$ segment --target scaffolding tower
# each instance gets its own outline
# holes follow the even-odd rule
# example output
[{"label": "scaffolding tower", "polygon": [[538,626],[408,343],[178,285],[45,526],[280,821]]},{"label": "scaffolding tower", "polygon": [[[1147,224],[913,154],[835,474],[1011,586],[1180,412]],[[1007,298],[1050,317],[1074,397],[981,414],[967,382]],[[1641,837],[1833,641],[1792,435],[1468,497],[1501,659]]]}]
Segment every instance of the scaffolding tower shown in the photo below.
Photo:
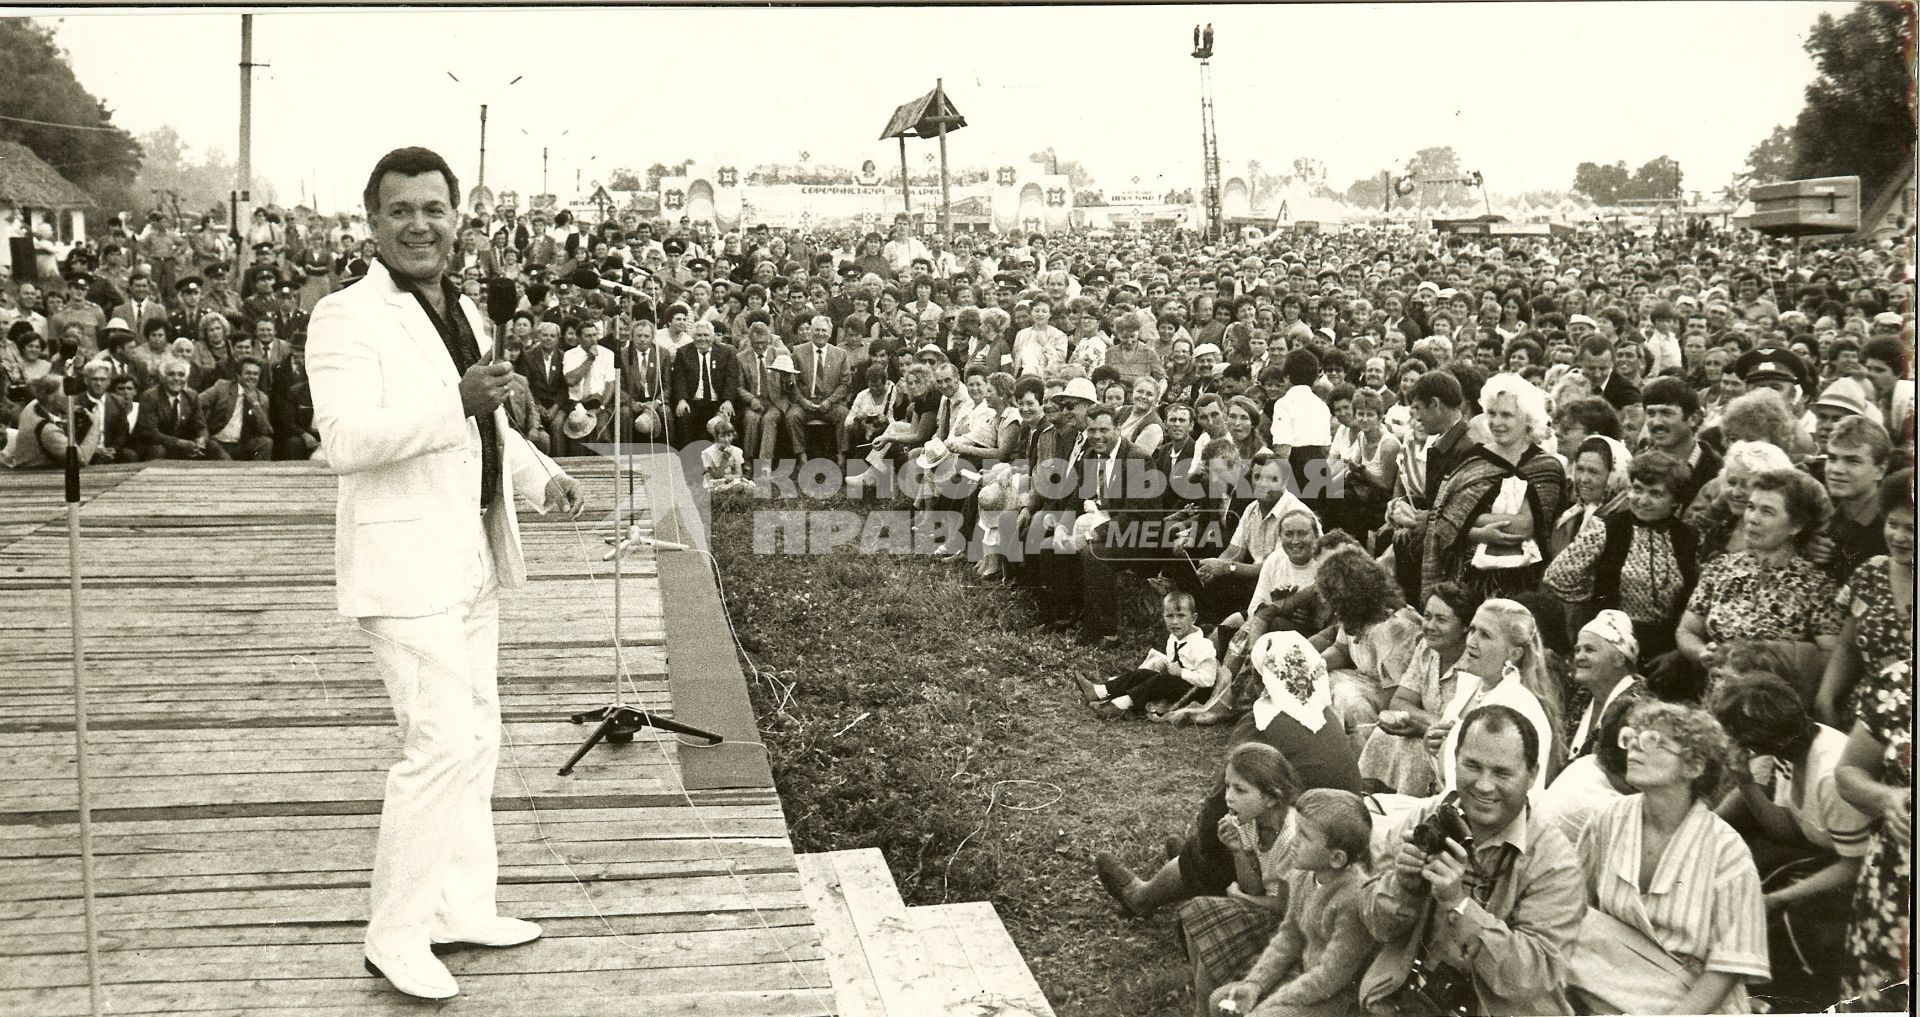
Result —
[{"label": "scaffolding tower", "polygon": [[1220,167],[1213,107],[1210,64],[1213,51],[1213,27],[1209,24],[1203,27],[1195,25],[1193,57],[1199,61],[1201,108],[1201,122],[1203,138],[1203,180],[1202,203],[1204,218],[1202,234],[1209,241],[1220,239],[1223,231]]}]

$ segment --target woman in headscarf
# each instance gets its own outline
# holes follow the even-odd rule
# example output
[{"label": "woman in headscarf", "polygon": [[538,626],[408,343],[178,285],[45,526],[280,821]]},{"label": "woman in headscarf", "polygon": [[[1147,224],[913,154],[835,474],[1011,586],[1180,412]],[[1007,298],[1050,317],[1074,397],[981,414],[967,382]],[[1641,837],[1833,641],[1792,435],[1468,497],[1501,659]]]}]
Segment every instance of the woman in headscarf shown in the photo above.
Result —
[{"label": "woman in headscarf", "polygon": [[1574,540],[1591,519],[1618,509],[1628,487],[1628,469],[1633,458],[1626,446],[1617,439],[1603,435],[1590,435],[1579,444],[1569,465],[1568,505],[1556,521],[1547,548],[1548,558],[1556,556]]},{"label": "woman in headscarf", "polygon": [[[1252,661],[1262,683],[1262,694],[1228,737],[1227,756],[1243,743],[1260,742],[1279,750],[1297,775],[1301,787],[1333,787],[1358,793],[1360,781],[1349,742],[1332,709],[1330,683],[1321,654],[1304,635],[1293,632],[1269,632],[1253,645]],[[1227,812],[1224,768],[1174,859],[1162,864],[1150,879],[1143,880],[1111,854],[1103,851],[1094,858],[1101,884],[1130,914],[1144,915],[1166,905],[1193,897],[1221,895],[1236,873],[1231,853],[1220,842],[1217,829]]]},{"label": "woman in headscarf", "polygon": [[1422,565],[1422,591],[1448,580],[1460,581],[1487,594],[1499,596],[1532,591],[1537,585],[1544,559],[1538,541],[1547,538],[1565,500],[1565,471],[1558,459],[1541,449],[1549,428],[1543,392],[1515,374],[1499,374],[1488,380],[1479,394],[1490,438],[1472,451],[1443,483],[1428,521]]}]

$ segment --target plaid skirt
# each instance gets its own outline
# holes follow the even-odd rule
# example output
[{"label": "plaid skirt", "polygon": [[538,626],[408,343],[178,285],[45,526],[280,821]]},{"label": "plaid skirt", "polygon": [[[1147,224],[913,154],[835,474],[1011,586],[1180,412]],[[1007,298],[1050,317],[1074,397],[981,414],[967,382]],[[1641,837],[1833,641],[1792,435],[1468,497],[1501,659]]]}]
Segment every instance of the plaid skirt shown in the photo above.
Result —
[{"label": "plaid skirt", "polygon": [[1243,977],[1268,944],[1280,925],[1281,913],[1226,897],[1195,897],[1180,905],[1178,915],[1190,958],[1202,966],[1220,984]]}]

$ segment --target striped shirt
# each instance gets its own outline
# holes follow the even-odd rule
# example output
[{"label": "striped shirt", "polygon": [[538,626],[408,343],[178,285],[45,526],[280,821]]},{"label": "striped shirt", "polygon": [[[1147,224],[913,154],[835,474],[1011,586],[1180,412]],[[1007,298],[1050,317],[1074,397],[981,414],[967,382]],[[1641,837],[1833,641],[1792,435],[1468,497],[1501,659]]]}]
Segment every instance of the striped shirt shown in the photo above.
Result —
[{"label": "striped shirt", "polygon": [[1779,780],[1779,769],[1773,756],[1758,756],[1751,759],[1750,772],[1755,783],[1772,788],[1771,802],[1791,815],[1798,829],[1812,844],[1845,857],[1858,858],[1868,855],[1871,820],[1840,797],[1834,777],[1849,736],[1827,725],[1819,725],[1804,762],[1791,769],[1789,779]]},{"label": "striped shirt", "polygon": [[[1751,853],[1738,834],[1702,801],[1696,800],[1663,852],[1646,894],[1639,892],[1644,796],[1636,794],[1622,797],[1594,816],[1581,838],[1580,851],[1589,904],[1644,933],[1673,955],[1697,969],[1734,975],[1745,981],[1765,981],[1770,978],[1765,911],[1759,878]],[[1720,1013],[1748,1013],[1744,990],[1732,991]]]}]

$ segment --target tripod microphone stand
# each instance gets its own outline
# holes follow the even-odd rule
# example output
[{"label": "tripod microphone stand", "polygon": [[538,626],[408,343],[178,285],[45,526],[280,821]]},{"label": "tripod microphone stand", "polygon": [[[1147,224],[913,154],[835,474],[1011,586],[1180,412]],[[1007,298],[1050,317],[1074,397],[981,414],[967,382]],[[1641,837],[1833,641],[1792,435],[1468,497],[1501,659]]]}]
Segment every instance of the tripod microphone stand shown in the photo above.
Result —
[{"label": "tripod microphone stand", "polygon": [[626,551],[633,542],[625,535],[632,517],[631,471],[625,470],[622,413],[625,365],[624,351],[616,351],[612,415],[613,433],[614,488],[617,500],[623,471],[628,477],[628,500],[615,518],[615,542],[613,555],[613,612],[612,641],[614,653],[613,698],[606,706],[569,716],[569,720],[577,725],[595,722],[594,729],[558,771],[561,776],[570,775],[577,763],[602,739],[617,744],[629,744],[640,729],[651,728],[702,739],[709,745],[720,745],[724,739],[720,735],[658,716],[624,702],[622,684],[625,669],[621,640],[623,571],[622,564]]},{"label": "tripod microphone stand", "polygon": [[[73,687],[74,691],[78,829],[81,855],[82,908],[90,1013],[97,1015],[104,1013],[95,921],[95,898],[88,747],[88,701],[85,680],[85,660],[80,563],[80,466],[75,396],[84,393],[84,383],[70,375],[62,379],[66,405],[64,479],[70,575],[70,596]],[[105,414],[91,425],[95,434],[104,439]]]}]

